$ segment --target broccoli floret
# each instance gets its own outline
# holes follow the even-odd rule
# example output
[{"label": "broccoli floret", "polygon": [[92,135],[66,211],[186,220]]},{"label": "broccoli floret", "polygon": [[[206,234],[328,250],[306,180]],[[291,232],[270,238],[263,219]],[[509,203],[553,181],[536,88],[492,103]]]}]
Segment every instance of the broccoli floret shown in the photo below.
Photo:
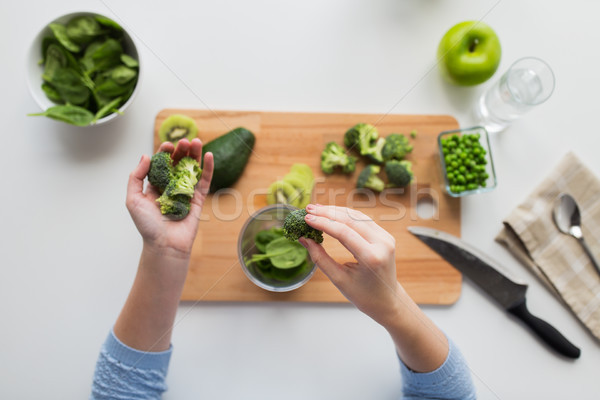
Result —
[{"label": "broccoli floret", "polygon": [[361,154],[367,157],[371,161],[380,164],[384,162],[382,153],[385,143],[385,138],[379,138],[374,142],[365,150],[361,150]]},{"label": "broccoli floret", "polygon": [[314,240],[317,243],[323,243],[323,232],[313,228],[306,223],[304,218],[307,214],[306,210],[301,209],[290,212],[286,217],[283,224],[283,231],[286,238],[291,241],[294,241],[301,237]]},{"label": "broccoli floret", "polygon": [[159,204],[162,215],[166,215],[175,220],[179,220],[185,218],[188,214],[190,210],[191,204],[191,198],[187,196],[183,195],[178,195],[170,196],[165,192],[156,200]]},{"label": "broccoli floret", "polygon": [[413,150],[413,146],[409,142],[408,138],[402,134],[393,133],[385,139],[385,143],[382,150],[382,156],[385,161],[394,160],[401,160],[409,153]]},{"label": "broccoli floret", "polygon": [[367,165],[360,174],[357,181],[357,188],[361,189],[366,188],[379,192],[383,190],[385,186],[384,182],[376,175],[381,171],[381,167],[376,165]]},{"label": "broccoli floret", "polygon": [[194,194],[195,187],[201,175],[202,171],[197,160],[196,160],[191,157],[183,157],[175,167],[172,178],[165,191],[170,196],[181,195],[185,195],[191,198]]},{"label": "broccoli floret", "polygon": [[392,160],[387,162],[385,166],[385,171],[389,181],[389,186],[394,187],[403,187],[407,186],[413,181],[412,162],[404,160],[402,161]]},{"label": "broccoli floret", "polygon": [[321,154],[321,168],[324,173],[329,174],[333,173],[337,167],[341,167],[344,173],[351,173],[355,170],[357,158],[347,154],[342,146],[334,142],[329,142]]},{"label": "broccoli floret", "polygon": [[151,157],[150,170],[149,168],[148,178],[149,182],[161,193],[166,189],[173,176],[173,168],[171,156],[168,152],[160,152],[155,154]]},{"label": "broccoli floret", "polygon": [[379,134],[376,128],[372,125],[363,123],[358,123],[347,131],[344,137],[344,144],[349,148],[355,147],[361,155],[368,157],[372,162],[381,163],[383,162],[383,158],[381,154],[382,149],[385,143],[385,139],[379,138]]}]

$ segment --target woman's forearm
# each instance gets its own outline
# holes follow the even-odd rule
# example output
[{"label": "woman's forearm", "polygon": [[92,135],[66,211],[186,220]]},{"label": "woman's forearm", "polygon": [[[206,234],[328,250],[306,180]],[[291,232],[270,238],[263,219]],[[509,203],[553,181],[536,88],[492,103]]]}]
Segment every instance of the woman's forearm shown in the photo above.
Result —
[{"label": "woman's forearm", "polygon": [[114,326],[114,332],[117,338],[127,345],[137,350],[156,352],[167,350],[170,346],[172,329],[187,271],[189,262],[189,255],[168,249],[158,249],[148,244],[144,244],[136,276],[132,288],[123,308]]},{"label": "woman's forearm", "polygon": [[432,372],[441,366],[448,356],[449,344],[445,335],[421,310],[399,284],[398,286],[398,301],[393,314],[380,323],[384,326],[391,336],[395,344],[398,354],[405,365],[415,372]]}]

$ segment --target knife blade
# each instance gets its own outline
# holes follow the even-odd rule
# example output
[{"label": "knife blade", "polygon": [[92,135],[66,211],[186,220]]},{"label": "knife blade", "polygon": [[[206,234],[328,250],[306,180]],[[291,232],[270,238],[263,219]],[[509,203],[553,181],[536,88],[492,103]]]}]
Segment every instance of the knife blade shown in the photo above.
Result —
[{"label": "knife blade", "polygon": [[547,344],[557,352],[569,358],[579,358],[581,351],[569,341],[555,328],[545,321],[531,314],[526,305],[526,295],[527,285],[516,281],[493,260],[477,249],[457,237],[445,232],[426,227],[410,226],[408,230],[458,270],[466,276],[497,302],[502,308],[522,321]]}]

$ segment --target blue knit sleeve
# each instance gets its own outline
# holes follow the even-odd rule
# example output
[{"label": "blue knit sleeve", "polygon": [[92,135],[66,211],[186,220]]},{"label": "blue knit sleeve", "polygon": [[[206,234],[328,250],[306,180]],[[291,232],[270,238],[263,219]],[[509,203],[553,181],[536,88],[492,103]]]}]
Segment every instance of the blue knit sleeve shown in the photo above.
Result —
[{"label": "blue knit sleeve", "polygon": [[158,352],[143,352],[127,346],[118,339],[111,330],[101,349],[94,375],[90,399],[96,400],[109,399],[129,400],[138,399],[160,399],[163,392],[167,390],[165,380],[172,351],[172,346],[168,351]]},{"label": "blue knit sleeve", "polygon": [[402,391],[404,400],[442,399],[449,399],[472,400],[476,399],[476,393],[467,364],[459,350],[449,338],[449,352],[446,360],[439,368],[434,371],[426,373],[419,373],[412,371],[401,361],[401,372],[403,380],[403,387]]}]

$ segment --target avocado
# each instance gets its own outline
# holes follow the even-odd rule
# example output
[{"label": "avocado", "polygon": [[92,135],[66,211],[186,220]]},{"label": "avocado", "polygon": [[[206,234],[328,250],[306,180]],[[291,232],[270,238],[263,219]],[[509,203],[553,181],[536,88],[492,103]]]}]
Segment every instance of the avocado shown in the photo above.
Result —
[{"label": "avocado", "polygon": [[203,155],[208,152],[212,152],[214,157],[214,169],[213,176],[209,192],[213,193],[220,189],[231,187],[241,176],[248,161],[256,140],[254,134],[250,131],[242,127],[239,127],[207,143],[203,147]]}]

